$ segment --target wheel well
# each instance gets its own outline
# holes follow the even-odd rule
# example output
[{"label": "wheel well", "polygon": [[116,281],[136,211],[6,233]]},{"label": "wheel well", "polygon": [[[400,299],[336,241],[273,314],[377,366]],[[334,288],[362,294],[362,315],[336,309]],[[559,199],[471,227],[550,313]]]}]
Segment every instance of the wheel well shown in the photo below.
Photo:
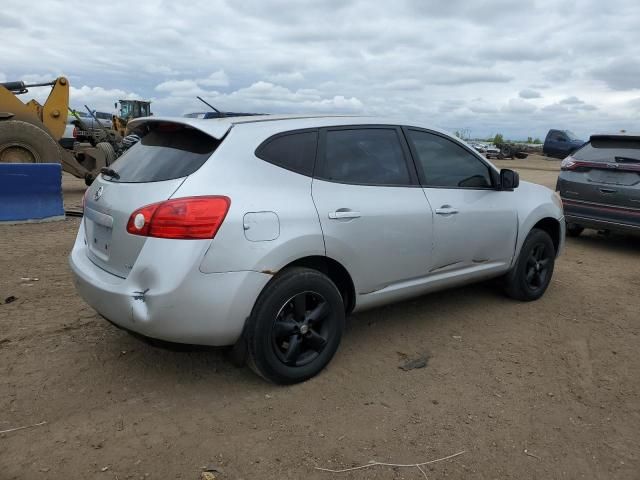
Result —
[{"label": "wheel well", "polygon": [[296,260],[283,267],[283,270],[289,267],[296,266],[309,268],[317,270],[328,276],[338,288],[344,300],[345,308],[346,313],[350,313],[355,307],[355,288],[351,277],[347,270],[338,262],[328,257],[320,256],[308,256]]},{"label": "wheel well", "polygon": [[542,230],[548,233],[551,238],[553,242],[556,253],[558,252],[560,241],[560,226],[559,222],[555,219],[547,217],[541,220],[536,223],[533,228],[537,228]]}]

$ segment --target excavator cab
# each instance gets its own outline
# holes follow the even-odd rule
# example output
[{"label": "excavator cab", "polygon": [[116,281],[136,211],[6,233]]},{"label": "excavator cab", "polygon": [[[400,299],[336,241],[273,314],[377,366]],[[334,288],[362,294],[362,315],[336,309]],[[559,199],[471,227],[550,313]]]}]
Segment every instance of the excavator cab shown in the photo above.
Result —
[{"label": "excavator cab", "polygon": [[[141,117],[151,116],[150,103],[152,102],[136,100],[123,100],[119,100],[120,106],[119,115],[113,115],[112,124],[112,128],[118,132],[123,138],[126,134],[126,127],[129,120]],[[117,102],[114,107],[118,107]]]},{"label": "excavator cab", "polygon": [[128,121],[128,120],[136,118],[149,116],[151,115],[150,108],[150,102],[146,101],[130,100],[119,100],[120,106],[120,117]]}]

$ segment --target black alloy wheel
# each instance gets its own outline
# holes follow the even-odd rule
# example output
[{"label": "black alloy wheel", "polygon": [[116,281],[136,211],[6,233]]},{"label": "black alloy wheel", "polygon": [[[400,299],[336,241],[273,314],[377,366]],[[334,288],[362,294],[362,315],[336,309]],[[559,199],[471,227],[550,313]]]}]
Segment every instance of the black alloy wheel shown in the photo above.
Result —
[{"label": "black alloy wheel", "polygon": [[516,264],[504,277],[505,292],[512,298],[523,301],[531,301],[539,299],[545,292],[552,278],[555,262],[556,248],[548,232],[535,228],[530,231],[521,248]]},{"label": "black alloy wheel", "polygon": [[547,284],[547,277],[549,274],[549,266],[552,256],[552,252],[548,252],[546,244],[541,242],[534,245],[527,260],[525,277],[527,284],[531,290],[536,290],[541,288]]},{"label": "black alloy wheel", "polygon": [[303,267],[289,267],[277,274],[266,286],[256,301],[245,329],[244,339],[247,349],[247,363],[253,370],[264,378],[275,383],[284,384],[298,383],[308,379],[319,373],[330,362],[338,347],[344,330],[345,320],[345,308],[342,294],[330,278],[320,271]]},{"label": "black alloy wheel", "polygon": [[285,364],[298,367],[306,365],[316,359],[326,346],[335,329],[331,323],[326,321],[331,313],[331,306],[320,293],[307,291],[297,294],[283,305],[275,318],[272,330],[272,346],[277,357]]}]

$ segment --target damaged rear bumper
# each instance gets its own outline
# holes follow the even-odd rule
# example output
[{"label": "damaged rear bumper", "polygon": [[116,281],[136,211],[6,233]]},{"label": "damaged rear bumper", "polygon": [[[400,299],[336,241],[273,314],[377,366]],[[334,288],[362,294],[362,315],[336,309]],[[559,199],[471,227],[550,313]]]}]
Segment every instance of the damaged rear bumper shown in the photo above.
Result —
[{"label": "damaged rear bumper", "polygon": [[240,336],[245,322],[251,312],[253,303],[272,276],[254,271],[246,271],[204,274],[200,272],[198,264],[168,266],[160,262],[140,265],[140,258],[126,279],[107,272],[94,264],[87,256],[86,248],[80,234],[69,257],[70,265],[77,290],[83,299],[100,314],[116,325],[148,337],[174,342],[216,346],[233,345]]}]

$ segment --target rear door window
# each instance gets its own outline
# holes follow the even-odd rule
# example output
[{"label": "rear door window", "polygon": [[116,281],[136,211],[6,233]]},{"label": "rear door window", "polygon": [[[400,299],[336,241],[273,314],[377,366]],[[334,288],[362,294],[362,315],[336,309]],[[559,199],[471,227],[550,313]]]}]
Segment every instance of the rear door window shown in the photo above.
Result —
[{"label": "rear door window", "polygon": [[406,159],[397,128],[362,128],[327,130],[325,138],[324,159],[321,171],[316,176],[323,179],[336,182],[365,185],[396,186],[406,186],[412,183]]},{"label": "rear door window", "polygon": [[256,151],[256,156],[268,162],[294,172],[308,176],[312,176],[315,162],[318,136],[317,130],[312,130],[308,131],[301,131],[289,132],[271,137],[261,144]]},{"label": "rear door window", "polygon": [[134,132],[140,136],[141,140],[129,149],[110,166],[119,176],[105,177],[110,181],[124,183],[139,183],[164,181],[188,176],[200,168],[212,154],[221,142],[199,130],[181,124],[161,122],[151,122],[143,126],[144,130]]}]

